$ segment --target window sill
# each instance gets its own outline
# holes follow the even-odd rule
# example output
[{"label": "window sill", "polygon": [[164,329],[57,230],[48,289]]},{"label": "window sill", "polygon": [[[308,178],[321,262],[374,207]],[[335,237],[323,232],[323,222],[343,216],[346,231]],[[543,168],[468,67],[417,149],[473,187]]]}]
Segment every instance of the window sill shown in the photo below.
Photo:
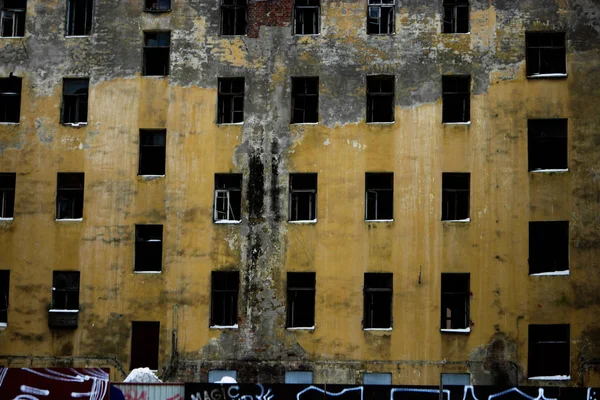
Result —
[{"label": "window sill", "polygon": [[376,220],[365,220],[366,223],[386,223],[394,222],[394,219],[380,219]]},{"label": "window sill", "polygon": [[215,223],[213,224],[240,224],[241,222],[241,220],[218,220],[213,222]]},{"label": "window sill", "polygon": [[19,122],[0,122],[0,125],[18,125],[21,123]]},{"label": "window sill", "polygon": [[442,122],[443,125],[471,125],[471,121],[467,121],[465,122]]},{"label": "window sill", "polygon": [[319,125],[319,122],[296,122],[298,123],[291,122],[290,125]]},{"label": "window sill", "polygon": [[546,272],[530,274],[530,276],[569,276],[570,274],[570,270],[565,270],[561,271],[558,271]]},{"label": "window sill", "polygon": [[442,32],[442,35],[469,35],[471,34],[470,30],[469,32]]},{"label": "window sill", "polygon": [[133,270],[134,274],[160,274],[163,272],[161,271],[139,271]]},{"label": "window sill", "polygon": [[314,220],[298,220],[288,221],[288,223],[293,224],[315,224],[317,223],[317,219],[312,219]]},{"label": "window sill", "polygon": [[160,10],[144,9],[144,11],[145,13],[156,14],[166,13],[171,12],[171,9]]},{"label": "window sill", "polygon": [[0,222],[11,222],[15,219],[13,217],[7,218],[0,217]]},{"label": "window sill", "polygon": [[138,175],[138,178],[140,178],[140,180],[149,181],[160,179],[165,177],[164,173],[163,175]]},{"label": "window sill", "polygon": [[89,35],[65,35],[65,38],[88,38],[91,36]]},{"label": "window sill", "polygon": [[231,125],[235,126],[239,126],[244,125],[244,121],[240,122],[230,123],[215,123],[219,126],[231,126]]},{"label": "window sill", "polygon": [[316,37],[321,36],[321,35],[320,31],[319,33],[311,34],[297,34],[293,33],[292,35],[295,37]]},{"label": "window sill", "polygon": [[569,172],[569,171],[568,167],[567,169],[539,169],[528,171],[531,173],[562,173]]},{"label": "window sill", "polygon": [[458,220],[442,220],[442,223],[467,223],[471,222],[470,217],[469,218]]},{"label": "window sill", "polygon": [[26,36],[0,36],[0,39],[22,39]]},{"label": "window sill", "polygon": [[286,330],[302,330],[313,331],[315,330],[315,326],[310,326],[312,327],[287,327]]},{"label": "window sill", "polygon": [[5,322],[0,322],[0,330],[3,330],[7,328],[8,324]]},{"label": "window sill", "polygon": [[213,325],[208,328],[213,329],[238,329],[238,324],[233,324],[235,325],[223,325],[225,326],[217,325]]},{"label": "window sill", "polygon": [[559,79],[562,78],[567,78],[568,75],[565,73],[549,73],[547,74],[543,74],[527,75],[528,80],[529,79],[536,79],[555,78]]},{"label": "window sill", "polygon": [[64,218],[58,219],[58,218],[54,220],[57,222],[82,222],[83,220],[83,218]]},{"label": "window sill", "polygon": [[228,35],[220,34],[220,37],[225,38],[230,38],[243,37],[247,37],[247,34],[233,35]]},{"label": "window sill", "polygon": [[78,122],[76,123],[63,123],[64,126],[77,127],[86,126],[89,124],[86,122]]},{"label": "window sill", "polygon": [[377,121],[373,122],[366,122],[367,125],[391,125],[395,124],[395,121]]},{"label": "window sill", "polygon": [[470,327],[466,328],[456,329],[440,329],[440,332],[445,333],[470,333],[471,331]]},{"label": "window sill", "polygon": [[51,309],[47,311],[51,313],[79,313],[80,310],[66,309]]},{"label": "window sill", "polygon": [[395,32],[391,32],[393,33],[367,33],[367,36],[378,37],[390,37],[395,35]]},{"label": "window sill", "polygon": [[543,376],[529,377],[528,380],[535,380],[554,381],[566,381],[571,380],[571,376],[569,375],[558,375],[554,376]]},{"label": "window sill", "polygon": [[363,328],[363,331],[391,331],[394,329],[391,327],[387,328]]},{"label": "window sill", "polygon": [[169,75],[142,75],[143,77],[150,78],[158,78],[156,79],[168,78]]}]

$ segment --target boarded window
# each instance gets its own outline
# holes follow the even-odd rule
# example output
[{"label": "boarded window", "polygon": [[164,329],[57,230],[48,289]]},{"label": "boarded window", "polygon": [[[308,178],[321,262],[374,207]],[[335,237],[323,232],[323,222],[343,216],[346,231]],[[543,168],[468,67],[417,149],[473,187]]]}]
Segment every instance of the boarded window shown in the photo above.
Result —
[{"label": "boarded window", "polygon": [[390,34],[394,33],[395,7],[395,0],[368,0],[367,31],[368,34]]},{"label": "boarded window", "polygon": [[554,325],[529,325],[528,350],[528,375],[530,378],[539,377],[557,377],[570,375],[570,325],[566,324],[558,324]]},{"label": "boarded window", "polygon": [[57,310],[79,310],[80,271],[53,271],[52,309]]},{"label": "boarded window", "polygon": [[393,173],[366,173],[365,178],[365,220],[369,221],[384,220],[393,220]]},{"label": "boarded window", "polygon": [[130,365],[130,369],[141,368],[147,367],[152,370],[158,370],[159,346],[160,322],[156,321],[132,321],[131,352]]},{"label": "boarded window", "polygon": [[7,324],[8,320],[9,292],[10,284],[10,270],[0,270],[0,324]]},{"label": "boarded window", "polygon": [[470,121],[470,76],[442,76],[443,98],[443,123],[462,123]]},{"label": "boarded window", "polygon": [[319,34],[320,0],[296,0],[294,3],[294,30],[295,34],[300,35]]},{"label": "boarded window", "polygon": [[537,222],[529,222],[529,274],[549,274],[559,272],[565,272],[569,271],[569,221],[541,221]]},{"label": "boarded window", "polygon": [[315,321],[315,286],[316,274],[312,272],[287,272],[287,328],[310,328],[314,327]]},{"label": "boarded window", "polygon": [[143,75],[148,76],[168,76],[170,68],[170,31],[145,31],[144,36],[143,63]]},{"label": "boarded window", "polygon": [[285,371],[285,384],[313,384],[313,371]]},{"label": "boarded window", "polygon": [[222,0],[221,7],[221,35],[245,35],[247,32],[247,19],[248,11],[247,0]]},{"label": "boarded window", "polygon": [[21,96],[22,84],[22,79],[18,77],[10,77],[6,78],[0,78],[0,122],[11,123],[20,123]]},{"label": "boarded window", "polygon": [[0,218],[13,218],[14,214],[15,193],[16,177],[16,173],[0,173]]},{"label": "boarded window", "polygon": [[165,175],[166,140],[166,130],[140,130],[139,147],[139,166],[138,175]]},{"label": "boarded window", "polygon": [[58,173],[57,178],[56,217],[56,219],[81,219],[83,216],[84,190],[84,173]]},{"label": "boarded window", "polygon": [[392,385],[392,377],[391,373],[363,373],[363,385]]},{"label": "boarded window", "polygon": [[465,33],[469,32],[469,0],[444,0],[443,5],[444,10],[443,29],[443,33]]},{"label": "boarded window", "polygon": [[292,123],[318,123],[319,82],[319,77],[297,77],[292,79]]},{"label": "boarded window", "polygon": [[239,123],[244,121],[244,78],[218,78],[218,84],[219,88],[218,93],[218,124],[231,123]]},{"label": "boarded window", "polygon": [[394,122],[394,106],[395,80],[393,76],[367,76],[367,122]]},{"label": "boarded window", "polygon": [[388,329],[392,327],[392,296],[393,292],[392,273],[365,273],[364,278],[364,310],[363,325],[364,329]]},{"label": "boarded window", "polygon": [[0,0],[0,37],[23,37],[25,32],[26,0]]},{"label": "boarded window", "polygon": [[136,225],[135,228],[136,232],[135,251],[135,260],[134,271],[139,272],[158,272],[162,271],[163,225]]},{"label": "boarded window", "polygon": [[526,68],[528,76],[544,75],[555,74],[562,75],[566,74],[566,61],[565,32],[526,32],[527,61]]},{"label": "boarded window", "polygon": [[441,329],[457,330],[463,330],[470,327],[469,307],[470,299],[470,274],[466,273],[442,273],[441,292]]},{"label": "boarded window", "polygon": [[239,271],[213,271],[211,278],[211,312],[210,327],[232,327],[237,326],[238,314]]},{"label": "boarded window", "polygon": [[528,167],[529,171],[541,170],[564,169],[568,169],[568,149],[567,138],[568,124],[567,119],[530,119],[528,122]]},{"label": "boarded window", "polygon": [[442,173],[442,221],[463,221],[469,219],[470,199],[470,173]]},{"label": "boarded window", "polygon": [[148,12],[161,12],[170,11],[171,7],[171,0],[145,0],[144,3],[144,10]]},{"label": "boarded window", "polygon": [[86,123],[88,116],[88,102],[89,80],[88,78],[65,78],[63,81],[63,100],[61,122],[64,124],[71,124]]},{"label": "boarded window", "polygon": [[241,220],[241,196],[242,174],[215,174],[214,214],[214,222],[237,222]]},{"label": "boarded window", "polygon": [[317,173],[296,173],[294,174],[290,174],[290,181],[289,185],[290,189],[290,196],[289,205],[290,209],[289,216],[290,221],[316,221],[317,183]]},{"label": "boarded window", "polygon": [[90,35],[92,27],[93,11],[94,5],[93,0],[67,0],[66,36],[85,36]]}]

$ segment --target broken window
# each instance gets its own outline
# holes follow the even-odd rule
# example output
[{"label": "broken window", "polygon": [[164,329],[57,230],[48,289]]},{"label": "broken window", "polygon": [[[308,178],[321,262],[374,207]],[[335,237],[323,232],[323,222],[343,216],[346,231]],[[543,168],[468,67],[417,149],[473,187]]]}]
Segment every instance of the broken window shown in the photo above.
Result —
[{"label": "broken window", "polygon": [[385,385],[387,386],[392,385],[392,373],[363,373],[363,385]]},{"label": "broken window", "polygon": [[568,126],[567,119],[530,119],[528,122],[528,167],[529,171],[541,170],[564,169],[568,169],[568,154],[567,136]]},{"label": "broken window", "polygon": [[470,76],[442,76],[443,96],[443,123],[462,123],[470,121]]},{"label": "broken window", "polygon": [[307,272],[303,273],[297,272],[287,272],[287,328],[313,328],[315,324],[315,286],[316,274],[313,272]]},{"label": "broken window", "polygon": [[87,36],[91,34],[93,11],[93,0],[67,0],[67,10],[66,33],[67,36]]},{"label": "broken window", "polygon": [[84,173],[57,173],[56,220],[67,219],[81,219],[83,216],[84,190]]},{"label": "broken window", "polygon": [[247,12],[248,14],[247,0],[222,0],[221,7],[221,35],[245,35],[247,32]]},{"label": "broken window", "polygon": [[470,273],[442,273],[441,286],[441,330],[464,330],[470,327],[469,311],[470,293]]},{"label": "broken window", "polygon": [[444,0],[443,5],[444,9],[443,30],[444,33],[469,33],[469,0]]},{"label": "broken window", "polygon": [[130,370],[137,368],[148,368],[155,371],[158,370],[159,350],[160,321],[132,321],[131,351],[130,360]]},{"label": "broken window", "polygon": [[53,271],[52,310],[79,310],[79,299],[80,277],[80,271]]},{"label": "broken window", "polygon": [[170,60],[170,31],[145,31],[144,36],[143,63],[143,76],[169,76]]},{"label": "broken window", "polygon": [[294,24],[295,28],[294,30],[295,34],[300,35],[319,34],[320,0],[295,0],[294,5]]},{"label": "broken window", "polygon": [[244,121],[244,88],[245,82],[244,78],[218,78],[218,124],[233,123],[239,123]]},{"label": "broken window", "polygon": [[384,220],[393,220],[393,173],[366,173],[365,178],[365,220],[369,221]]},{"label": "broken window", "polygon": [[214,214],[214,222],[239,222],[241,219],[241,198],[242,174],[215,174]]},{"label": "broken window", "polygon": [[162,269],[162,253],[163,231],[163,225],[135,225],[135,257],[134,272],[160,272]]},{"label": "broken window", "polygon": [[144,129],[140,130],[139,157],[139,166],[138,175],[165,175],[166,139],[166,130],[148,130]]},{"label": "broken window", "polygon": [[394,103],[395,81],[394,76],[367,76],[367,122],[394,122]]},{"label": "broken window", "polygon": [[22,78],[14,77],[0,78],[0,122],[19,123],[20,119],[21,92],[22,88]]},{"label": "broken window", "polygon": [[12,219],[14,215],[15,189],[16,183],[16,173],[0,173],[0,219]]},{"label": "broken window", "polygon": [[285,379],[284,384],[313,384],[313,371],[285,371]]},{"label": "broken window", "polygon": [[25,30],[26,0],[0,0],[0,37],[23,37]]},{"label": "broken window", "polygon": [[469,219],[470,199],[470,173],[442,173],[442,221],[463,221]]},{"label": "broken window", "polygon": [[144,5],[144,10],[148,12],[159,12],[170,11],[171,5],[171,0],[145,0]]},{"label": "broken window", "polygon": [[6,326],[8,320],[7,318],[8,314],[9,298],[10,276],[10,270],[0,270],[0,326]]},{"label": "broken window", "polygon": [[292,79],[292,123],[318,123],[318,107],[319,85],[319,77],[297,77]]},{"label": "broken window", "polygon": [[364,310],[363,325],[364,329],[390,329],[392,326],[392,296],[393,292],[392,273],[364,273]]},{"label": "broken window", "polygon": [[395,5],[395,0],[368,0],[367,31],[368,34],[390,34],[394,33]]},{"label": "broken window", "polygon": [[296,173],[294,174],[290,174],[290,181],[289,185],[290,189],[290,196],[289,205],[290,209],[289,216],[289,221],[316,221],[317,181],[317,173]]},{"label": "broken window", "polygon": [[526,66],[527,76],[555,74],[563,75],[566,74],[566,61],[565,32],[526,32],[527,61]]},{"label": "broken window", "polygon": [[529,274],[550,274],[558,272],[569,272],[569,221],[541,221],[539,222],[529,222]]},{"label": "broken window", "polygon": [[88,101],[89,79],[85,78],[63,78],[63,85],[62,124],[74,124],[87,123],[88,111]]},{"label": "broken window", "polygon": [[553,325],[529,325],[528,348],[528,374],[529,378],[558,377],[568,377],[570,374],[570,324],[555,324]]},{"label": "broken window", "polygon": [[211,304],[210,327],[236,327],[238,320],[238,303],[239,281],[239,271],[213,271],[211,283]]}]

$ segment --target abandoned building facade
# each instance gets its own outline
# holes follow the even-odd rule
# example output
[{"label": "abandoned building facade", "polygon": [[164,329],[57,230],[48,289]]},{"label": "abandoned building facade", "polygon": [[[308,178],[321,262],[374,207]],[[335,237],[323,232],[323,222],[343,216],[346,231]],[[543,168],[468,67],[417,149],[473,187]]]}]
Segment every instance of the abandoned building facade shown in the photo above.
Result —
[{"label": "abandoned building facade", "polygon": [[242,382],[436,385],[442,380],[462,384],[600,386],[600,99],[600,4],[593,0],[343,0],[0,0],[0,366],[110,366],[112,380],[122,380],[132,367],[151,367],[166,381],[215,381],[227,374]]}]

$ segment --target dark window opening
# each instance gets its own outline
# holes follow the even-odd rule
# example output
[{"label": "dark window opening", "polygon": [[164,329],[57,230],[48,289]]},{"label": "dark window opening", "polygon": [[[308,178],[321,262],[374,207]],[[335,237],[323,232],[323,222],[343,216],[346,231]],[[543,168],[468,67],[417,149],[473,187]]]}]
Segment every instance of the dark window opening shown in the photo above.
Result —
[{"label": "dark window opening", "polygon": [[146,31],[144,35],[143,64],[143,76],[168,76],[170,67],[170,32]]},{"label": "dark window opening", "polygon": [[393,220],[393,173],[366,173],[365,178],[365,219],[369,221],[380,220]]},{"label": "dark window opening", "polygon": [[80,273],[79,271],[53,271],[52,309],[57,310],[79,310]]},{"label": "dark window opening", "polygon": [[0,37],[23,37],[25,30],[26,0],[0,0]]},{"label": "dark window opening", "polygon": [[314,123],[318,122],[318,108],[319,86],[319,77],[298,77],[296,78],[292,78],[292,123]]},{"label": "dark window opening", "polygon": [[442,76],[443,96],[443,122],[445,123],[470,122],[470,76]]},{"label": "dark window opening", "polygon": [[248,13],[247,0],[222,0],[221,9],[221,35],[245,35],[247,32],[247,17]]},{"label": "dark window opening", "polygon": [[7,218],[5,219],[13,218],[14,214],[15,193],[16,181],[16,173],[0,173],[0,218]]},{"label": "dark window opening", "polygon": [[442,221],[464,220],[469,218],[470,200],[470,173],[442,173]]},{"label": "dark window opening", "polygon": [[165,175],[166,147],[166,130],[140,130],[139,157],[139,166],[138,175]]},{"label": "dark window opening", "polygon": [[537,377],[560,376],[570,376],[570,325],[566,324],[557,324],[555,325],[529,325],[528,350],[528,375],[530,378]]},{"label": "dark window opening", "polygon": [[218,78],[218,124],[233,123],[239,123],[244,121],[244,90],[245,82],[244,78]]},{"label": "dark window opening", "polygon": [[395,0],[368,0],[367,31],[368,34],[390,34],[394,33],[395,5]]},{"label": "dark window opening", "polygon": [[10,270],[0,270],[0,324],[7,324],[8,320],[9,292],[10,282]]},{"label": "dark window opening", "polygon": [[57,173],[57,180],[56,219],[81,219],[83,216],[84,190],[84,173]]},{"label": "dark window opening", "polygon": [[130,370],[137,368],[142,368],[146,367],[152,370],[158,370],[159,346],[160,322],[156,321],[132,321],[131,351],[130,366]]},{"label": "dark window opening", "polygon": [[237,325],[238,315],[239,271],[213,271],[211,279],[211,308],[210,327],[231,327]]},{"label": "dark window opening", "polygon": [[470,274],[466,273],[442,273],[441,290],[441,329],[465,329],[470,327],[469,311],[470,293]]},{"label": "dark window opening", "polygon": [[242,174],[215,174],[214,214],[214,222],[224,222],[231,221],[235,222],[241,220],[241,198]]},{"label": "dark window opening", "polygon": [[394,122],[394,104],[395,80],[393,76],[367,76],[367,122]]},{"label": "dark window opening", "polygon": [[295,272],[287,272],[287,328],[310,328],[314,327],[315,321],[315,286],[316,274],[312,272],[301,273]]},{"label": "dark window opening", "polygon": [[10,77],[8,78],[0,78],[0,122],[19,123],[20,119],[21,97],[22,83],[22,79],[17,77]]},{"label": "dark window opening", "polygon": [[296,0],[294,4],[294,18],[295,34],[301,35],[319,34],[319,28],[320,6],[320,0]]},{"label": "dark window opening", "polygon": [[393,292],[392,273],[365,273],[364,278],[364,310],[363,325],[364,329],[384,329],[392,327],[392,298]]},{"label": "dark window opening", "polygon": [[144,10],[146,11],[153,12],[159,12],[170,11],[171,5],[171,0],[145,0],[144,5]]},{"label": "dark window opening", "polygon": [[88,103],[89,79],[85,78],[85,79],[63,78],[63,95],[62,122],[64,124],[72,124],[87,123],[88,111]]},{"label": "dark window opening", "polygon": [[527,61],[526,66],[527,76],[531,76],[549,74],[566,74],[566,61],[565,32],[528,32],[526,35]]},{"label": "dark window opening", "polygon": [[295,174],[290,174],[290,204],[289,221],[312,221],[316,220],[317,182],[317,173],[297,173]]},{"label": "dark window opening", "polygon": [[162,259],[163,225],[136,225],[135,228],[136,239],[135,244],[135,260],[134,271],[139,272],[160,272],[162,269]]},{"label": "dark window opening", "polygon": [[66,33],[67,36],[85,36],[90,35],[92,26],[93,10],[93,0],[67,0],[67,10]]},{"label": "dark window opening", "polygon": [[528,121],[528,167],[529,171],[554,169],[568,169],[568,147],[567,140],[568,124],[567,119],[532,119]]},{"label": "dark window opening", "polygon": [[444,9],[443,30],[444,33],[469,33],[469,0],[444,0],[443,5]]},{"label": "dark window opening", "polygon": [[529,274],[549,273],[569,270],[569,221],[542,221],[540,222],[529,222]]}]

